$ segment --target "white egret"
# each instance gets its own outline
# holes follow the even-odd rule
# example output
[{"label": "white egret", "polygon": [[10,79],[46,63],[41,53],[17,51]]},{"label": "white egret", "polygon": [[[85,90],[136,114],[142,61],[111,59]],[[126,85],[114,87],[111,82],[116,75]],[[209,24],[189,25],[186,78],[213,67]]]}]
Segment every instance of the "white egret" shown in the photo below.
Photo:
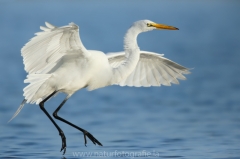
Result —
[{"label": "white egret", "polygon": [[58,112],[67,100],[77,91],[83,88],[87,88],[88,90],[92,90],[111,85],[144,87],[165,85],[169,86],[171,83],[178,84],[178,79],[186,79],[183,75],[189,73],[189,69],[178,64],[164,57],[160,54],[140,50],[137,43],[137,37],[139,33],[157,29],[178,30],[178,28],[162,24],[158,24],[149,20],[141,20],[134,23],[128,30],[124,38],[124,52],[112,54],[105,54],[99,51],[87,50],[82,43],[79,36],[79,28],[76,24],[72,23],[66,26],[58,27],[46,22],[46,27],[39,27],[43,31],[36,34],[21,50],[26,72],[28,73],[27,78],[24,82],[30,84],[24,88],[24,99],[20,106],[10,121],[21,111],[25,103],[34,103],[39,104],[40,108],[48,117],[58,130],[62,140],[62,145],[61,150],[64,154],[66,150],[66,138],[63,132],[46,110],[44,107],[44,103],[53,96],[60,92],[65,92],[67,96],[54,112],[53,117],[72,126],[84,133],[85,146],[87,143],[86,135],[94,144],[103,145],[89,133],[89,132],[58,116]]}]

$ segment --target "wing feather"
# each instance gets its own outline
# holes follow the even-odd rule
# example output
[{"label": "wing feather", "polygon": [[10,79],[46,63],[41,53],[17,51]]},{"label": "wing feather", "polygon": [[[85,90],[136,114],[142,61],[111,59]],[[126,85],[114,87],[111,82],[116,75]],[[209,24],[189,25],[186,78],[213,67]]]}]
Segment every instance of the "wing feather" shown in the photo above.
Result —
[{"label": "wing feather", "polygon": [[151,63],[153,63],[151,59],[150,62],[148,65],[149,65],[150,75],[150,81],[151,81],[149,85],[152,86],[150,85],[154,86],[158,86],[159,85],[159,81],[158,83],[157,79],[155,75],[155,70],[154,72],[155,68],[154,65]]},{"label": "wing feather", "polygon": [[141,66],[142,70],[141,74],[141,78],[139,80],[141,81],[142,85],[142,86],[147,87],[149,84],[149,73],[148,66],[146,64],[146,60],[148,59],[143,59],[139,61],[139,63]]},{"label": "wing feather", "polygon": [[[182,74],[186,74],[190,73],[188,68],[187,68],[176,63],[168,59],[163,57],[163,54],[159,54],[151,52],[143,51],[141,51],[139,61],[134,71],[125,79],[119,83],[114,83],[121,86],[133,86],[138,87],[142,86],[144,87],[155,86],[159,86],[163,85],[170,86],[172,82],[174,84],[179,84],[178,78],[179,79],[184,80],[186,79],[184,75]],[[111,53],[112,54],[107,54],[109,62],[110,65],[114,68],[116,68],[124,62],[125,57],[125,53],[123,52],[119,52],[115,54]]]},{"label": "wing feather", "polygon": [[48,72],[51,68],[49,67],[54,67],[57,61],[62,57],[67,54],[71,53],[71,50],[78,50],[79,53],[84,55],[85,52],[80,51],[83,47],[80,40],[79,33],[79,29],[77,25],[73,23],[70,23],[69,25],[61,27],[57,27],[47,22],[45,23],[46,27],[41,26],[40,28],[42,31],[35,34],[36,36],[31,39],[21,50],[25,67],[26,72],[31,73],[29,74],[36,73],[47,73],[41,71],[48,70]]},{"label": "wing feather", "polygon": [[53,29],[57,27],[47,22],[45,22],[45,24],[48,28]]},{"label": "wing feather", "polygon": [[152,63],[152,59],[150,64],[149,62],[149,64],[152,69],[152,71],[153,77],[155,81],[154,80],[154,85],[152,86],[160,86],[161,85],[159,81],[160,81],[159,74],[156,68]]},{"label": "wing feather", "polygon": [[[140,87],[141,86],[140,79],[141,81],[141,77],[140,74],[141,76],[140,71],[141,67],[140,63],[138,63],[134,71],[134,74],[132,84],[133,86]],[[126,85],[128,85],[127,82]]]}]

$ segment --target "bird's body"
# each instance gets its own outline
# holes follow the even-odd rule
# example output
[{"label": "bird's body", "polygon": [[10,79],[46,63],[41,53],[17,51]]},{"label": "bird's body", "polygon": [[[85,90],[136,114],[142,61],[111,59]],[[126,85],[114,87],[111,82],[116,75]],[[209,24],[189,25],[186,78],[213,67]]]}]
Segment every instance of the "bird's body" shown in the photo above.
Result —
[{"label": "bird's body", "polygon": [[[46,97],[54,91],[63,92],[70,96],[80,89],[85,87],[90,90],[92,90],[106,86],[110,84],[109,82],[112,76],[111,70],[109,65],[108,60],[105,54],[99,51],[92,51],[90,57],[83,58],[76,50],[76,52],[66,56],[62,57],[55,67],[52,68],[46,75],[48,78],[42,81],[41,74],[31,74],[28,78],[39,76],[40,83],[43,82],[39,88],[34,87],[36,84],[27,86],[25,92],[27,92],[27,89],[31,90],[35,92],[33,97],[31,98],[32,93],[26,94],[26,99],[32,99],[28,102],[33,102],[39,103]],[[30,83],[33,81],[29,81]]]},{"label": "bird's body", "polygon": [[[92,90],[103,87],[109,85],[110,80],[112,76],[111,68],[108,62],[108,60],[106,56],[103,52],[97,51],[92,51],[90,56],[86,58],[82,58],[82,57],[76,54],[72,57],[67,58],[62,60],[62,63],[57,70],[53,72],[54,77],[55,77],[54,81],[59,81],[61,82],[56,85],[56,90],[60,90],[65,93],[70,95],[77,91],[78,90],[86,87],[90,90]],[[71,72],[71,74],[68,73]]]},{"label": "bird's body", "polygon": [[177,79],[186,79],[183,75],[189,73],[188,69],[170,60],[165,58],[160,54],[140,50],[137,43],[137,37],[139,33],[153,30],[154,29],[161,29],[178,30],[177,28],[152,22],[148,20],[143,20],[134,23],[127,32],[124,38],[124,52],[121,52],[113,54],[105,54],[101,51],[87,50],[82,43],[79,36],[79,27],[73,23],[62,27],[56,27],[46,22],[46,27],[39,27],[44,31],[39,33],[26,44],[21,50],[26,71],[28,75],[25,82],[30,84],[24,88],[24,100],[17,111],[12,118],[13,119],[21,110],[25,103],[35,103],[40,105],[40,107],[57,128],[62,138],[62,150],[66,151],[66,139],[62,131],[47,112],[44,107],[44,103],[55,94],[59,92],[63,92],[67,94],[66,98],[55,111],[53,115],[56,119],[60,120],[78,129],[84,133],[85,143],[86,145],[86,136],[90,138],[92,142],[101,145],[101,143],[85,130],[73,124],[58,116],[57,113],[70,96],[80,89],[85,88],[92,90],[111,85],[130,86],[134,86],[138,87],[143,86],[147,87],[152,86],[171,85],[171,83],[179,84]]}]

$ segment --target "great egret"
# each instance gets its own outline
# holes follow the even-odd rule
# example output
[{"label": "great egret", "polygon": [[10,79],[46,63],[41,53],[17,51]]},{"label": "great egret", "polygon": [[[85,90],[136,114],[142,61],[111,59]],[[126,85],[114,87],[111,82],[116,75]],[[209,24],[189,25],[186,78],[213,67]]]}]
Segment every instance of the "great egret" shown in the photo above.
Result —
[{"label": "great egret", "polygon": [[140,50],[137,43],[137,37],[139,33],[157,29],[178,30],[178,28],[162,24],[158,24],[149,20],[141,20],[134,23],[128,30],[124,38],[124,52],[112,54],[105,54],[99,51],[87,50],[82,43],[79,36],[79,28],[76,24],[72,23],[66,26],[58,27],[46,22],[46,27],[39,27],[43,31],[36,34],[21,50],[26,72],[28,73],[27,78],[24,82],[30,84],[24,88],[24,99],[20,106],[10,121],[21,111],[25,103],[34,103],[39,104],[40,108],[48,117],[58,130],[62,140],[62,145],[61,150],[64,154],[66,150],[66,138],[62,130],[55,122],[44,107],[44,103],[53,96],[60,92],[65,92],[67,96],[54,112],[53,117],[83,132],[86,147],[87,142],[86,135],[94,144],[103,145],[88,132],[85,130],[58,116],[58,112],[67,100],[77,91],[83,88],[87,88],[88,90],[92,90],[110,85],[131,86],[143,86],[148,87],[150,86],[171,85],[171,83],[178,84],[178,79],[186,79],[183,75],[189,73],[189,69],[182,66],[164,57],[160,54]]}]

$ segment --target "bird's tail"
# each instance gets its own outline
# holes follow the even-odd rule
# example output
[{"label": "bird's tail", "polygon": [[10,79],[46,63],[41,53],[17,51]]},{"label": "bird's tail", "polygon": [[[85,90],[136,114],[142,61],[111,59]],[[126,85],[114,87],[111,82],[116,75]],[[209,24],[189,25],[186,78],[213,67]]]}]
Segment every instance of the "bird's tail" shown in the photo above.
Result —
[{"label": "bird's tail", "polygon": [[27,100],[25,99],[24,99],[19,107],[15,113],[12,117],[8,122],[9,122],[13,119],[19,114],[21,110],[24,106]]},{"label": "bird's tail", "polygon": [[49,86],[49,80],[52,75],[50,74],[32,74],[28,75],[26,80],[24,80],[25,83],[29,83],[30,84],[23,89],[24,93],[23,95],[27,101],[25,102],[27,103],[31,103],[31,104],[35,103],[38,104],[46,97],[54,91],[53,86],[52,88],[50,84]]},{"label": "bird's tail", "polygon": [[9,122],[17,116],[23,107],[24,107],[25,103],[34,103],[39,104],[42,100],[43,99],[53,92],[52,87],[49,87],[49,84],[47,80],[51,77],[51,74],[32,74],[28,75],[26,80],[23,82],[27,83],[31,83],[29,85],[24,88],[24,95],[25,99],[24,99],[19,107],[13,116],[8,122]]}]

